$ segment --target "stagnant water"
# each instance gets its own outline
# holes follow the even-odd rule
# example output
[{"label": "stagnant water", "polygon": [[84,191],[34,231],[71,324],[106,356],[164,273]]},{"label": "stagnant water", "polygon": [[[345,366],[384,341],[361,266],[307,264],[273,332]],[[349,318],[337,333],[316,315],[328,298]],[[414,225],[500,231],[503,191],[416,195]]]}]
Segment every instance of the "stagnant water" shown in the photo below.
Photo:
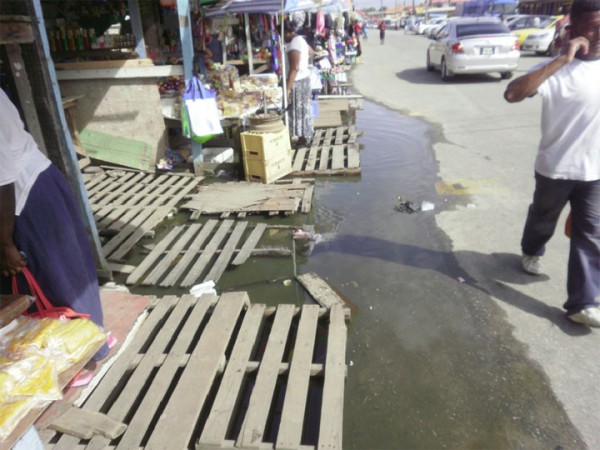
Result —
[{"label": "stagnant water", "polygon": [[[301,248],[293,258],[253,258],[242,266],[226,272],[217,285],[219,292],[235,289],[248,291],[252,302],[301,304],[309,300],[293,279],[293,274],[314,271],[336,288],[352,307],[353,314],[348,331],[348,377],[345,390],[344,441],[345,449],[416,448],[582,448],[580,437],[555,398],[541,370],[526,358],[524,347],[515,341],[502,311],[459,266],[452,252],[452,241],[436,226],[435,213],[455,206],[435,192],[438,168],[431,145],[434,129],[425,122],[399,114],[367,100],[358,115],[357,129],[365,133],[360,139],[362,175],[355,177],[332,177],[317,179],[311,214],[268,219],[271,224],[309,225],[326,238],[308,253]],[[260,244],[292,246],[290,230],[273,230]],[[397,211],[396,206],[409,201],[418,206],[424,201],[434,203],[434,210],[410,214]],[[137,288],[131,291],[159,295],[179,292]]]}]

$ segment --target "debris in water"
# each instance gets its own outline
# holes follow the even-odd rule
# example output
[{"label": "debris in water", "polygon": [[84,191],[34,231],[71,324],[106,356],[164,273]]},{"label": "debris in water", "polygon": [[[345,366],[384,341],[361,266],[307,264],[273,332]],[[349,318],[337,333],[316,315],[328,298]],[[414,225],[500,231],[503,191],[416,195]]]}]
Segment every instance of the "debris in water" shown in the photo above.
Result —
[{"label": "debris in water", "polygon": [[420,209],[420,207],[415,205],[412,201],[406,200],[399,196],[398,198],[399,204],[394,207],[395,210],[399,212],[412,214],[410,213],[418,212]]}]

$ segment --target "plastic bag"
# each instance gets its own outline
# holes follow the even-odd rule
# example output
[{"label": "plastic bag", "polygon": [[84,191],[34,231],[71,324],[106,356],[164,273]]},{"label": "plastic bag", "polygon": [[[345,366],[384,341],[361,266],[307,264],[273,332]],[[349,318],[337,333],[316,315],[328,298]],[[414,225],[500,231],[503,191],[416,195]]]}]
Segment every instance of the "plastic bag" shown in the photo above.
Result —
[{"label": "plastic bag", "polygon": [[216,135],[224,133],[220,121],[215,92],[204,87],[201,81],[198,77],[194,76],[189,81],[187,85],[186,90],[182,97],[182,108],[181,112],[182,124],[182,131],[185,136],[198,143],[204,143],[211,139]]}]

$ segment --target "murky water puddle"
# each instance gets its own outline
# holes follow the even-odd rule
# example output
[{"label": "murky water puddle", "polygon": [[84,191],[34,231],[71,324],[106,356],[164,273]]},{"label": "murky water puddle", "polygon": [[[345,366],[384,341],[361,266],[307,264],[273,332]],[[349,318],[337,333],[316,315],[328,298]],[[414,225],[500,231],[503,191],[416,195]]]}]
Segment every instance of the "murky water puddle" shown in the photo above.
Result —
[{"label": "murky water puddle", "polygon": [[[294,262],[292,258],[253,258],[240,267],[226,272],[218,284],[218,291],[246,290],[252,302],[301,304],[308,300],[301,287],[293,281],[293,274],[314,271],[336,288],[354,309],[349,329],[347,358],[350,365],[346,388],[344,423],[344,449],[415,448],[580,448],[583,443],[553,394],[543,373],[526,359],[526,351],[514,338],[501,310],[458,265],[449,238],[436,226],[435,213],[455,207],[451,201],[436,193],[438,166],[430,143],[435,130],[425,122],[399,114],[366,100],[358,116],[357,129],[365,133],[360,137],[362,174],[358,177],[317,178],[311,214],[269,219],[275,224],[311,226],[325,238],[308,250],[300,245]],[[272,230],[264,240],[269,245],[292,246],[290,230]],[[419,207],[425,201],[433,204],[435,209],[411,214],[396,211],[399,204],[408,201]],[[132,292],[162,294],[155,289],[133,288]]]}]

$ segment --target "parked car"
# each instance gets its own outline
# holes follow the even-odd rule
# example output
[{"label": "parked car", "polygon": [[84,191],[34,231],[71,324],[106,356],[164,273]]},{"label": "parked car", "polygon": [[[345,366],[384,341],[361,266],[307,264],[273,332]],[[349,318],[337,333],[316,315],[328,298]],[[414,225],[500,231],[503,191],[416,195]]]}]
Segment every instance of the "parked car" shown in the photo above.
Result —
[{"label": "parked car", "polygon": [[497,18],[484,17],[472,18],[462,17],[451,19],[436,35],[432,37],[433,41],[427,50],[427,58],[426,67],[429,72],[439,67],[442,80],[446,81],[456,74],[474,74],[499,72],[502,79],[512,78],[513,71],[517,69],[520,57],[519,45],[517,40],[506,26]]},{"label": "parked car", "polygon": [[438,25],[442,24],[447,21],[446,20],[445,18],[434,18],[422,23],[417,26],[416,33],[419,34],[425,35],[429,35],[429,30],[434,27]]},{"label": "parked car", "polygon": [[542,29],[531,32],[524,40],[521,46],[521,51],[532,51],[540,55],[550,54],[550,48],[555,36],[556,32],[554,28],[550,28],[548,29]]},{"label": "parked car", "polygon": [[530,16],[534,18],[533,19],[529,18],[528,23],[525,27],[519,28],[513,27],[520,21],[517,21],[510,27],[514,34],[519,38],[519,42],[521,46],[523,45],[525,40],[529,34],[536,32],[540,30],[552,30],[553,33],[557,22],[565,16]]},{"label": "parked car", "polygon": [[443,20],[439,22],[439,23],[432,26],[424,33],[431,37],[438,33],[441,28],[447,24],[448,20],[449,19],[443,19]]}]

